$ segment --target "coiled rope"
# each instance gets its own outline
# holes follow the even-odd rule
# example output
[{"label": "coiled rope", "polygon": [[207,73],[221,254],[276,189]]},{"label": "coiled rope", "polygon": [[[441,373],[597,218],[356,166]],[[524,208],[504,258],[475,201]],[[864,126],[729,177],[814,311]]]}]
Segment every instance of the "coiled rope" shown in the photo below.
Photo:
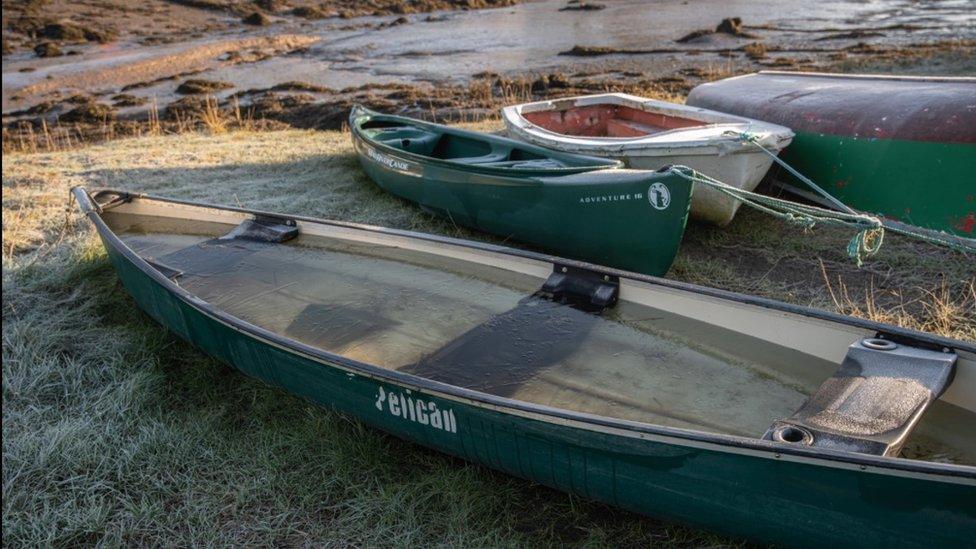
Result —
[{"label": "coiled rope", "polygon": [[883,243],[884,229],[882,221],[877,217],[865,214],[841,212],[820,207],[797,203],[748,191],[729,185],[686,166],[674,166],[673,169],[676,174],[694,183],[714,189],[759,210],[789,223],[809,230],[818,224],[858,228],[858,232],[850,241],[847,248],[848,255],[860,266],[865,258],[877,253]]}]

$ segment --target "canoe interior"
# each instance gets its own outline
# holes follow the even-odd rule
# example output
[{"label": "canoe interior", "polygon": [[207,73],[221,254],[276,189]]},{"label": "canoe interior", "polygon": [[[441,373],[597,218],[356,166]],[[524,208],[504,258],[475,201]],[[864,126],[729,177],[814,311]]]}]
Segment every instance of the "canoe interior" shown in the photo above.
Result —
[{"label": "canoe interior", "polygon": [[524,118],[536,125],[552,132],[565,135],[596,137],[613,137],[617,138],[640,137],[682,128],[704,127],[709,124],[700,121],[658,112],[651,112],[622,105],[608,103],[580,106],[559,110],[546,110],[523,113]]},{"label": "canoe interior", "polygon": [[[355,360],[486,393],[552,407],[649,424],[759,438],[776,419],[788,417],[838,368],[835,362],[674,312],[626,299],[599,315],[535,297],[544,278],[500,266],[418,249],[350,236],[350,230],[330,234],[325,224],[281,244],[218,239],[233,230],[240,217],[223,222],[211,213],[194,219],[145,214],[153,209],[126,204],[102,213],[102,218],[125,244],[189,292],[231,315],[280,335]],[[925,415],[901,453],[903,457],[968,464],[976,463],[976,411],[939,401]]]},{"label": "canoe interior", "polygon": [[499,137],[424,124],[413,124],[401,118],[378,116],[361,124],[360,128],[368,139],[412,154],[453,163],[485,168],[520,170],[530,169],[537,170],[589,167],[593,169],[615,167],[620,164],[613,160],[574,155],[563,154]]}]

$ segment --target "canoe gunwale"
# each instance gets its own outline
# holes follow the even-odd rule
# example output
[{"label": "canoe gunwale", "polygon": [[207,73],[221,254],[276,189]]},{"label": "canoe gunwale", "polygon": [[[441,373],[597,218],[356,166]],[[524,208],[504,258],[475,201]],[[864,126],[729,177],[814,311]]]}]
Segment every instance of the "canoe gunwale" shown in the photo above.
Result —
[{"label": "canoe gunwale", "polygon": [[[516,172],[511,169],[483,164],[466,164],[415,153],[394,147],[366,136],[356,122],[357,118],[366,117],[370,120],[388,120],[423,127],[453,135],[465,136],[468,132],[429,122],[393,115],[378,113],[357,105],[350,111],[349,124],[353,139],[380,150],[386,154],[414,162],[430,164],[446,169],[468,172],[474,172],[506,177],[516,177],[520,174],[530,174],[529,177],[547,177],[588,172],[593,171],[619,169],[625,167],[622,161],[546,148],[534,143],[519,141],[517,145],[543,155],[556,157],[566,155],[581,157],[594,161],[593,165],[572,166],[560,168],[527,168],[519,167]],[[504,136],[492,136],[507,140],[512,139]]]},{"label": "canoe gunwale", "polygon": [[[71,191],[81,210],[93,224],[105,243],[143,274],[190,307],[215,321],[247,336],[330,367],[335,367],[376,380],[430,393],[443,398],[551,423],[571,423],[574,427],[643,439],[662,439],[664,443],[706,448],[717,451],[746,454],[767,459],[786,459],[842,468],[868,470],[882,474],[906,474],[943,482],[959,482],[976,486],[976,466],[932,462],[784,445],[755,438],[675,428],[572,411],[493,395],[353,360],[288,338],[247,322],[200,299],[154,268],[120,239],[101,217],[101,213],[116,205],[139,199],[253,215],[269,215],[284,219],[409,238],[513,256],[553,264],[565,265],[702,295],[843,324],[976,354],[976,345],[801,306],[594,265],[584,262],[491,244],[403,230],[253,210],[230,206],[214,205],[111,189],[96,190],[92,195],[82,187],[74,187]],[[115,195],[117,199],[100,206],[94,196]]]}]

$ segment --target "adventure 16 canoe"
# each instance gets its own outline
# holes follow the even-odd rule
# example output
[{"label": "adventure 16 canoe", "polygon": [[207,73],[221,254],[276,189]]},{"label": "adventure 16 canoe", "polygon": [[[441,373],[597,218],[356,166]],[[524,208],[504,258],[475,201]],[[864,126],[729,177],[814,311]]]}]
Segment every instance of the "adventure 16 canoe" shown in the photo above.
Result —
[{"label": "adventure 16 canoe", "polygon": [[[971,238],[976,237],[976,78],[851,75],[767,71],[703,84],[692,90],[686,103],[789,126],[796,134],[792,144],[782,153],[782,158],[813,182],[850,207],[925,228]],[[821,196],[782,170],[782,186],[807,198],[823,201]]]},{"label": "adventure 16 canoe", "polygon": [[[701,108],[655,100],[621,93],[609,93],[542,101],[510,106],[501,109],[510,137],[562,151],[615,158],[635,169],[656,170],[669,165],[685,165],[735,187],[753,191],[773,163],[772,157],[741,137],[746,133],[773,154],[790,144],[793,133],[786,127]],[[690,212],[690,216],[722,227],[730,222],[742,203],[714,189],[705,187],[695,189]]]},{"label": "adventure 16 canoe", "polygon": [[794,545],[961,546],[973,542],[976,528],[976,346],[848,317],[497,246],[399,231],[106,191],[90,196],[80,187],[73,194],[95,227],[124,286],[146,314],[194,345],[248,374],[411,441],[533,481],[637,511],[761,541]]},{"label": "adventure 16 canoe", "polygon": [[619,161],[558,152],[503,137],[429,123],[405,117],[378,114],[356,106],[349,115],[352,140],[365,173],[381,188],[458,223],[504,237],[541,246],[548,251],[646,274],[663,275],[671,265],[683,236],[693,184],[671,171],[658,173],[617,169]]}]

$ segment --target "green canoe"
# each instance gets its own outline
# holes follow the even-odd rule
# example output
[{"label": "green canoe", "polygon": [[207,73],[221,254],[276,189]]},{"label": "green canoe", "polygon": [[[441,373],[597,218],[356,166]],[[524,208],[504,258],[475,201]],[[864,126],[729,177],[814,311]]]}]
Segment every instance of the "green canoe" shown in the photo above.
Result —
[{"label": "green canoe", "polygon": [[[796,132],[792,144],[783,151],[781,158],[847,206],[908,224],[967,238],[976,238],[976,78],[855,75],[765,71],[696,86],[686,103],[783,125]],[[784,171],[779,185],[809,199],[820,201],[824,198]]]},{"label": "green canoe", "polygon": [[964,546],[976,537],[976,345],[801,307],[490,245],[406,232],[105,191],[90,195],[76,188],[73,195],[96,229],[125,288],[148,315],[190,343],[250,375],[410,441],[552,487],[640,512],[763,542],[789,545]]},{"label": "green canoe", "polygon": [[671,171],[651,172],[618,169],[622,164],[615,160],[559,152],[497,136],[439,125],[404,117],[378,114],[356,106],[349,115],[352,138],[363,169],[381,188],[460,224],[541,247],[558,254],[651,275],[663,275],[671,265],[682,238],[690,204],[692,184]]}]

